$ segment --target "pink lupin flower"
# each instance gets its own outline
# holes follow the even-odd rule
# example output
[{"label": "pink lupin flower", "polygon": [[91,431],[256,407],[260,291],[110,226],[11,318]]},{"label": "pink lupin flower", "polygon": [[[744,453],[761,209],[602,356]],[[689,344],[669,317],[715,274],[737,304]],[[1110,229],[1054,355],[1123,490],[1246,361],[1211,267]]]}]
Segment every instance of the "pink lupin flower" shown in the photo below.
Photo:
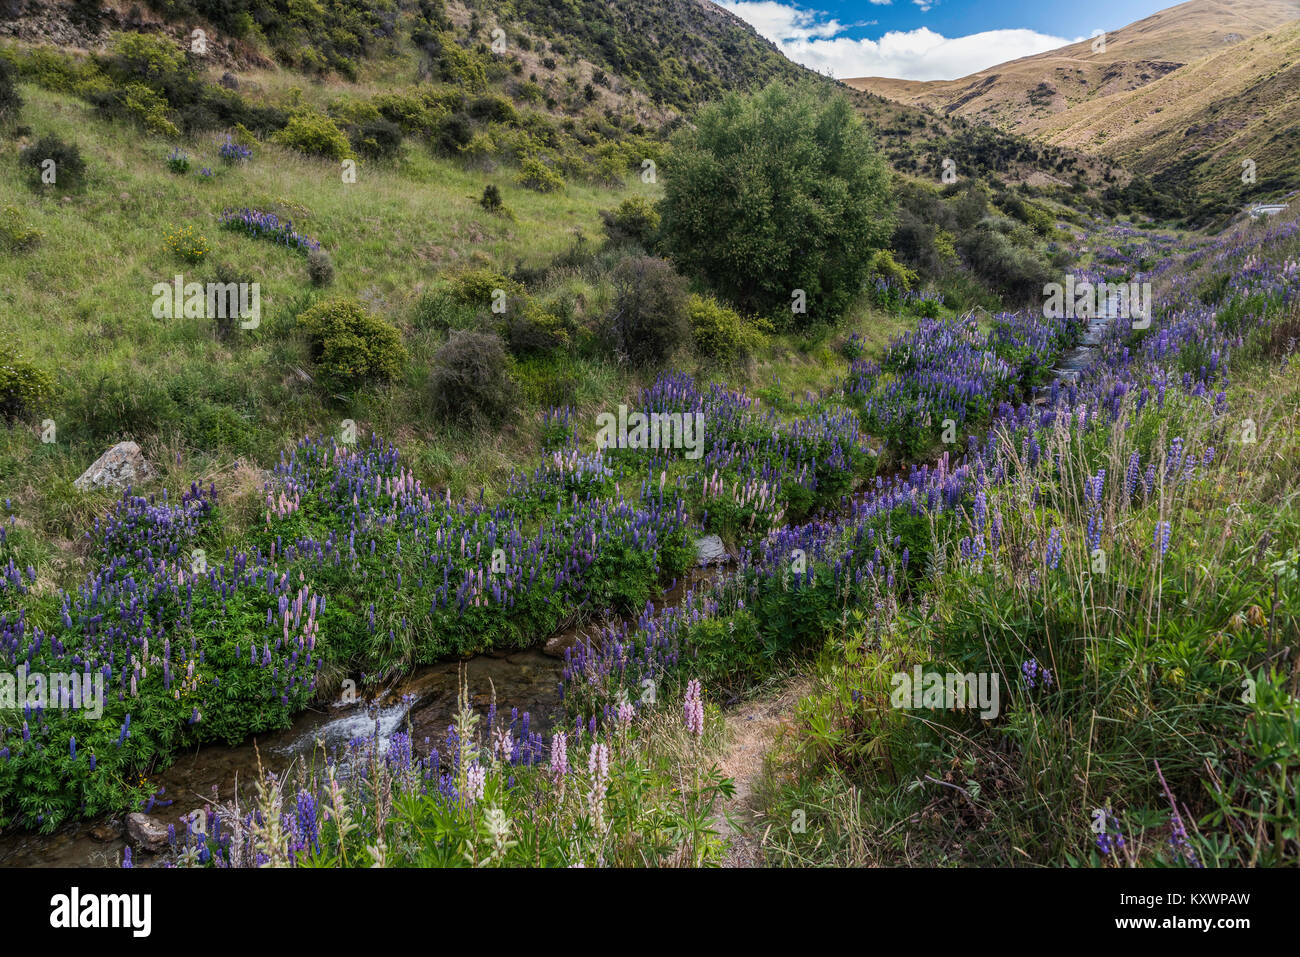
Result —
[{"label": "pink lupin flower", "polygon": [[693,678],[688,684],[684,705],[685,720],[687,729],[698,738],[702,735],[704,724],[704,712],[700,681]]}]

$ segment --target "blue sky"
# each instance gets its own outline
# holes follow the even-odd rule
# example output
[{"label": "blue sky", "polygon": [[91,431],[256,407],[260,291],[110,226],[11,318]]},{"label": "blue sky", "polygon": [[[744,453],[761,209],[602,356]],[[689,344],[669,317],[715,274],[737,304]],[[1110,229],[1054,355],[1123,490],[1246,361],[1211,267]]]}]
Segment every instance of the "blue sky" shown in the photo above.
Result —
[{"label": "blue sky", "polygon": [[835,77],[882,76],[921,80],[954,79],[1011,59],[1040,52],[1121,27],[1174,4],[1177,0],[1097,0],[1062,4],[1057,0],[826,0],[795,4],[778,0],[713,0],[750,23],[781,48],[790,59]]}]

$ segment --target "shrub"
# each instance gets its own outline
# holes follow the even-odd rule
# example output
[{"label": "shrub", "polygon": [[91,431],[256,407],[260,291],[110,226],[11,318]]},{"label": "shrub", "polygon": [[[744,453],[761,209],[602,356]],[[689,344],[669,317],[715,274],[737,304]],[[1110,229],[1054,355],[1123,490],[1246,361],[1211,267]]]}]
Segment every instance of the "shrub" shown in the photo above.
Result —
[{"label": "shrub", "polygon": [[[22,151],[20,158],[21,164],[28,169],[29,178],[34,185],[52,185],[60,189],[75,189],[84,183],[85,163],[76,144],[67,142],[53,135],[46,135]],[[47,176],[47,161],[52,162]]]},{"label": "shrub", "polygon": [[414,328],[423,331],[445,331],[452,328],[465,328],[475,320],[476,312],[472,307],[460,302],[451,288],[443,286],[426,291],[415,303],[411,321]]},{"label": "shrub", "polygon": [[33,365],[13,351],[0,347],[0,418],[11,420],[36,407],[53,393],[53,379],[48,373]]},{"label": "shrub", "polygon": [[97,443],[123,437],[140,438],[149,434],[156,434],[178,423],[182,417],[176,402],[156,375],[124,364],[101,364],[102,372],[92,371],[79,380],[81,388],[70,391],[66,399],[63,419],[67,420],[68,432],[84,440]]},{"label": "shrub", "polygon": [[624,260],[614,271],[614,303],[607,330],[612,348],[630,362],[640,365],[661,364],[691,335],[687,318],[687,283],[667,261],[653,257],[643,256]]},{"label": "shrub", "polygon": [[473,141],[474,131],[472,121],[464,113],[452,113],[441,121],[433,141],[434,150],[442,155],[453,156],[457,155]]},{"label": "shrub", "polygon": [[332,119],[321,114],[303,111],[292,116],[285,127],[271,137],[274,141],[301,153],[337,160],[351,158],[353,154],[346,136]]},{"label": "shrub", "polygon": [[700,112],[695,127],[679,132],[666,159],[665,197],[660,206],[662,242],[676,263],[705,280],[747,312],[790,316],[793,290],[805,290],[808,318],[836,318],[864,285],[871,251],[886,244],[892,229],[888,173],[862,120],[844,95],[826,96],[822,87],[802,86],[791,88],[775,83],[752,95],[733,94]]},{"label": "shrub", "polygon": [[871,273],[904,290],[910,289],[919,277],[916,272],[898,263],[894,258],[892,251],[885,249],[875,251],[870,261]]},{"label": "shrub", "polygon": [[963,237],[959,245],[960,251],[972,270],[1007,294],[1016,302],[1027,302],[1040,295],[1044,284],[1053,281],[1055,276],[1048,264],[1039,257],[1033,249],[1015,244],[1014,240],[998,229],[995,221],[987,221]]},{"label": "shrub", "polygon": [[510,101],[500,95],[490,94],[478,97],[469,102],[467,109],[472,118],[495,123],[514,124],[518,122],[519,117]]},{"label": "shrub", "polygon": [[614,212],[604,211],[600,212],[606,234],[610,242],[616,245],[624,245],[634,243],[648,250],[652,248],[660,223],[660,214],[645,197],[635,196],[624,200]]},{"label": "shrub", "polygon": [[557,191],[564,187],[564,181],[557,173],[539,159],[530,157],[524,160],[521,164],[518,179],[519,184],[535,191],[545,193]]},{"label": "shrub", "polygon": [[331,257],[324,249],[317,248],[309,251],[307,261],[308,275],[313,285],[320,287],[328,286],[332,283],[334,276],[334,268]]},{"label": "shrub", "polygon": [[398,330],[384,320],[369,313],[354,299],[337,298],[317,304],[299,316],[296,322],[307,334],[320,379],[326,387],[351,391],[369,382],[391,380],[399,374],[407,356]]},{"label": "shrub", "polygon": [[715,298],[692,295],[689,299],[687,308],[690,321],[692,336],[697,352],[704,356],[722,361],[729,361],[745,357],[764,341],[763,333],[746,322],[740,314],[718,302]]},{"label": "shrub", "polygon": [[361,125],[354,135],[353,143],[358,153],[364,156],[377,159],[396,157],[400,149],[403,137],[402,130],[397,124],[385,119],[377,119]]},{"label": "shrub", "polygon": [[559,315],[551,309],[544,308],[532,302],[527,302],[522,309],[512,312],[506,322],[506,336],[510,352],[516,356],[523,356],[545,354],[559,348],[568,346],[575,327],[570,316]]},{"label": "shrub", "polygon": [[32,248],[41,240],[42,234],[24,220],[20,210],[15,206],[9,205],[0,210],[0,249],[17,252]]},{"label": "shrub", "polygon": [[490,308],[497,298],[497,290],[504,292],[507,298],[507,309],[510,297],[522,294],[523,290],[520,284],[492,268],[482,268],[461,273],[451,278],[451,293],[456,302],[481,308]]},{"label": "shrub", "polygon": [[499,188],[494,184],[488,184],[485,188],[479,203],[484,210],[494,213],[501,211],[503,207],[502,197]]},{"label": "shrub", "polygon": [[445,421],[474,428],[498,426],[509,415],[516,402],[517,390],[508,372],[508,359],[501,339],[493,334],[458,330],[436,354],[431,381],[432,402],[435,413]]},{"label": "shrub", "polygon": [[21,111],[22,101],[16,89],[13,77],[13,71],[7,60],[0,56],[0,124],[6,123],[16,118]]},{"label": "shrub", "polygon": [[119,88],[92,94],[89,98],[100,114],[106,117],[123,119],[136,123],[148,131],[172,137],[179,136],[181,131],[172,121],[168,114],[169,104],[166,98],[156,90],[140,82],[130,82]]}]

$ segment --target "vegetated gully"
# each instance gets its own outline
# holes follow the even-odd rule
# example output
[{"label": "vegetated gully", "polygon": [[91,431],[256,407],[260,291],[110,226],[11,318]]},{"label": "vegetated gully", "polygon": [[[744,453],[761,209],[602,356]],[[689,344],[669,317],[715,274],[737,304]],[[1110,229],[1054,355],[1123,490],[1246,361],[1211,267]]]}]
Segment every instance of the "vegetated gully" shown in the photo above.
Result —
[{"label": "vegetated gully", "polygon": [[[378,734],[381,742],[409,723],[419,752],[442,740],[456,710],[462,667],[474,707],[485,712],[494,695],[499,709],[517,708],[520,714],[528,712],[535,727],[548,728],[561,711],[560,684],[563,660],[533,648],[520,651],[483,654],[464,661],[451,661],[420,667],[371,700],[304,710],[287,730],[251,739],[237,746],[207,745],[182,756],[152,779],[162,789],[151,815],[183,832],[182,817],[209,801],[224,802],[238,795],[242,801],[250,795],[261,770],[283,773],[298,760],[311,760],[313,753],[341,751],[352,739]],[[0,834],[0,867],[117,867],[127,843],[121,815],[108,815],[95,819],[70,823],[50,834],[15,831]],[[1055,370],[1062,380],[1077,377],[1093,360],[1102,338],[1115,319],[1112,309],[1103,309],[1103,314],[1090,320],[1079,344],[1061,356]],[[683,602],[690,590],[716,575],[711,569],[697,569],[655,598],[656,607],[673,607]],[[562,648],[596,636],[591,626],[573,625],[556,635],[552,643]],[[141,854],[136,861],[141,864],[157,861]]]}]

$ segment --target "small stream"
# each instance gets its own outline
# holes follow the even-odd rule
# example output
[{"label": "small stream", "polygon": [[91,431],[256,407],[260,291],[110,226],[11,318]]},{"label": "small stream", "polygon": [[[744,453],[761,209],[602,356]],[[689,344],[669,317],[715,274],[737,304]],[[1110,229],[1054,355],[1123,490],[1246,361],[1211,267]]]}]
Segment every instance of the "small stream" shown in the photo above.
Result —
[{"label": "small stream", "polygon": [[[320,704],[299,714],[289,729],[253,738],[237,746],[207,745],[178,756],[172,765],[150,777],[151,784],[164,789],[149,816],[184,833],[181,817],[211,801],[226,802],[238,793],[242,801],[254,795],[259,767],[281,774],[298,761],[319,761],[324,753],[341,752],[351,739],[374,736],[377,718],[381,747],[410,721],[415,753],[421,756],[443,742],[457,706],[460,672],[463,667],[473,708],[485,716],[495,695],[499,718],[508,722],[512,707],[529,714],[532,728],[547,734],[563,712],[560,689],[563,659],[532,648],[515,652],[497,652],[419,667],[369,701],[344,706]],[[0,833],[0,867],[119,867],[126,845],[122,814],[67,824],[49,835],[16,830]],[[687,577],[654,598],[656,608],[681,604],[692,587],[712,579],[714,572],[696,568]],[[573,626],[558,633],[549,644],[553,651],[599,635],[598,626]],[[142,852],[135,855],[136,866],[151,866],[163,860]]]},{"label": "small stream", "polygon": [[[1099,304],[1098,314],[1087,319],[1087,324],[1078,344],[1064,353],[1060,358],[1053,370],[1053,377],[1064,384],[1074,383],[1086,369],[1096,361],[1097,353],[1109,330],[1120,318],[1119,302],[1113,297]],[[1050,385],[1039,386],[1035,393],[1036,398],[1043,399],[1050,393]]]},{"label": "small stream", "polygon": [[[561,712],[559,685],[564,661],[531,649],[504,655],[481,655],[465,662],[453,661],[418,668],[372,702],[343,706],[321,706],[302,712],[287,730],[257,737],[237,746],[207,745],[180,756],[172,765],[151,777],[151,783],[164,789],[150,816],[183,832],[182,816],[212,800],[225,802],[235,796],[237,787],[242,800],[253,794],[259,766],[280,774],[295,761],[323,757],[317,742],[322,743],[326,753],[343,750],[352,739],[374,735],[377,721],[381,746],[410,720],[417,754],[427,753],[430,744],[441,744],[457,706],[459,670],[464,667],[473,706],[485,714],[495,693],[498,709],[508,721],[511,708],[529,712],[534,728],[547,729]],[[114,867],[120,864],[127,841],[117,817],[71,823],[48,835],[15,831],[0,835],[0,867]],[[136,864],[145,866],[158,860],[138,853]],[[413,696],[409,709],[402,698]]]}]

